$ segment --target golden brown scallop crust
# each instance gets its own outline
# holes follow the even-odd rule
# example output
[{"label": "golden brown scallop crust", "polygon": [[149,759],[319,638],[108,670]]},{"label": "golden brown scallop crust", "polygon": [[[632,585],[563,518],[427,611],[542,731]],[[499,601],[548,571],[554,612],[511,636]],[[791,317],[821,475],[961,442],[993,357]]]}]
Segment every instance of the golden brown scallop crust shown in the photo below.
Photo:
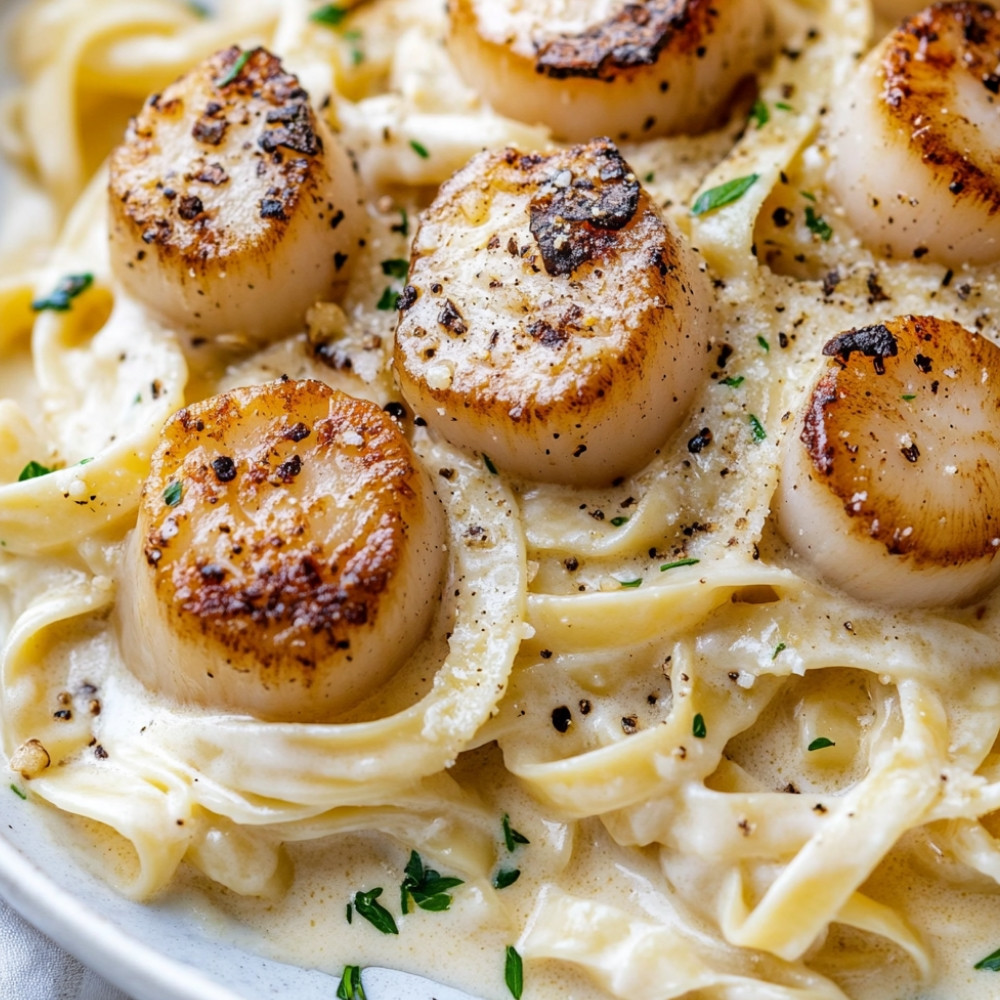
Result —
[{"label": "golden brown scallop crust", "polygon": [[903,316],[884,323],[848,331],[827,342],[823,353],[830,359],[807,400],[800,438],[814,471],[850,517],[851,531],[881,542],[891,555],[910,555],[915,565],[957,565],[997,554],[1000,514],[986,501],[1000,490],[1000,472],[994,459],[1000,448],[1000,438],[994,430],[1000,423],[1000,350],[993,343],[951,321],[925,316]]},{"label": "golden brown scallop crust", "polygon": [[957,113],[954,77],[961,72],[967,75],[971,85],[1000,114],[1000,18],[989,4],[960,0],[936,3],[908,18],[888,37],[877,73],[881,90],[881,104],[890,121],[906,135],[924,161],[933,166],[938,173],[947,173],[947,188],[955,198],[978,203],[980,210],[992,215],[1000,209],[1000,189],[995,180],[1000,164],[1000,158],[993,150],[990,163],[978,163],[970,153],[970,144],[956,141],[956,136],[933,126],[945,108]]},{"label": "golden brown scallop crust", "polygon": [[[278,681],[289,670],[307,686],[319,660],[350,648],[356,629],[377,626],[383,600],[405,549],[408,522],[422,519],[420,474],[406,441],[392,419],[374,404],[339,393],[318,382],[288,382],[234,390],[180,411],[166,424],[141,501],[142,550],[161,605],[180,629],[209,633],[222,647],[236,654],[251,654]],[[267,419],[251,450],[238,454],[231,439],[248,419],[253,420],[265,394],[268,406],[279,400],[280,411]],[[330,467],[335,467],[336,496],[329,493]],[[189,544],[194,533],[201,541]]]},{"label": "golden brown scallop crust", "polygon": [[[532,478],[558,477],[610,478],[647,460],[678,418],[698,379],[694,375],[707,346],[700,316],[709,297],[697,264],[662,218],[613,143],[601,139],[555,152],[526,154],[510,149],[480,153],[445,185],[422,219],[413,244],[408,286],[400,299],[394,361],[403,394],[418,412],[456,444],[505,455],[506,466]],[[622,436],[647,442],[641,456],[607,443]],[[540,453],[538,466],[518,452],[532,447]]]},{"label": "golden brown scallop crust", "polygon": [[[115,217],[133,227],[152,256],[165,260],[176,255],[185,265],[198,270],[236,250],[247,240],[247,220],[231,218],[216,205],[215,191],[235,183],[248,185],[246,170],[234,178],[232,156],[252,158],[252,183],[245,188],[246,201],[252,204],[253,231],[263,253],[280,242],[296,212],[313,210],[320,186],[323,145],[314,113],[296,77],[284,71],[280,60],[261,47],[243,54],[236,45],[215,54],[193,71],[196,86],[173,84],[150,98],[130,124],[125,141],[111,154],[110,197],[123,205]],[[192,154],[186,162],[163,162],[159,176],[149,176],[148,163],[164,154],[158,142],[165,123],[182,123],[191,121]],[[195,92],[200,94],[197,107],[184,96]],[[244,139],[233,148],[236,133]]]},{"label": "golden brown scallop crust", "polygon": [[709,44],[719,16],[718,10],[711,0],[652,0],[644,4],[628,3],[608,18],[574,35],[535,39],[537,72],[559,79],[575,76],[611,81],[620,74],[656,64],[663,54],[688,55]]},{"label": "golden brown scallop crust", "polygon": [[559,0],[533,0],[515,3],[496,0],[448,0],[448,44],[454,63],[465,80],[499,113],[516,119],[548,126],[559,140],[582,142],[601,134],[619,139],[702,132],[716,126],[733,108],[732,96],[759,68],[761,56],[771,48],[773,20],[768,0],[756,5],[730,0],[657,0],[613,3],[606,15],[577,29]]}]

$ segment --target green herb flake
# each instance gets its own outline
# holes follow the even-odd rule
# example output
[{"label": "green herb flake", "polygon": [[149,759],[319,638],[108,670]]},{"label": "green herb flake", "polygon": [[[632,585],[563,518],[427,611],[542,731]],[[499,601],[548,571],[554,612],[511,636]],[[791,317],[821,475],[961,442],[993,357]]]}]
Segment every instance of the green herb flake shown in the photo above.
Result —
[{"label": "green herb flake", "polygon": [[644,175],[643,180],[644,183],[651,183],[654,181],[655,175],[653,171],[651,171]]},{"label": "green herb flake", "polygon": [[758,98],[754,103],[750,111],[750,120],[755,122],[757,129],[761,128],[769,122],[770,114],[767,105],[764,101]]},{"label": "green herb flake", "polygon": [[785,111],[792,111],[794,110],[792,105],[788,103],[783,101],[778,101],[780,102],[775,102],[774,107],[777,109]]},{"label": "green herb flake", "polygon": [[769,343],[766,338],[759,334],[756,339],[758,344],[765,352],[770,352]]},{"label": "green herb flake", "polygon": [[391,311],[396,309],[400,295],[400,293],[396,292],[390,287],[385,287],[375,307],[381,311]]},{"label": "green herb flake", "polygon": [[353,924],[353,904],[349,901],[346,906],[345,913],[345,917],[348,924]]},{"label": "green herb flake", "polygon": [[836,746],[835,742],[825,737],[818,737],[808,744],[807,750],[810,752]]},{"label": "green herb flake", "polygon": [[391,231],[396,232],[404,237],[408,237],[409,233],[409,221],[407,212],[405,208],[400,208],[400,221],[390,227]]},{"label": "green herb flake", "polygon": [[811,205],[806,207],[805,212],[805,220],[807,228],[815,235],[819,236],[822,241],[829,241],[833,233],[832,227],[820,216],[815,211]]},{"label": "green herb flake", "polygon": [[740,375],[736,376],[730,376],[721,380],[721,384],[734,388],[739,387],[745,380],[745,376]]},{"label": "green herb flake", "polygon": [[[359,66],[365,59],[365,52],[356,44],[351,46],[351,64],[355,67]],[[362,32],[357,30],[352,30],[341,33],[343,38],[351,42],[360,42],[363,37]]]},{"label": "green herb flake", "polygon": [[411,851],[410,858],[404,870],[404,877],[401,887],[401,897],[404,913],[408,912],[407,899],[411,898],[421,908],[428,911],[439,912],[449,909],[451,898],[447,891],[463,884],[464,880],[456,877],[443,877],[435,870],[425,866],[417,851]]},{"label": "green herb flake", "polygon": [[1000,948],[974,964],[974,969],[979,970],[983,970],[995,972],[1000,972]]},{"label": "green herb flake", "polygon": [[424,159],[428,159],[430,157],[430,153],[423,144],[416,140],[410,140],[409,145],[418,156]]},{"label": "green herb flake", "polygon": [[19,482],[26,481],[46,475],[54,470],[36,461],[30,460],[24,467],[19,474],[18,479]]},{"label": "green herb flake", "polygon": [[309,15],[309,20],[315,23],[321,24],[327,27],[335,28],[342,24],[348,15],[349,9],[333,4],[324,4],[318,8]]},{"label": "green herb flake", "polygon": [[916,394],[903,394],[901,398],[905,401],[909,402],[914,400],[916,398]]},{"label": "green herb flake", "polygon": [[691,207],[691,214],[697,216],[705,214],[738,200],[759,178],[757,172],[749,175],[733,179],[720,185],[702,192]]},{"label": "green herb flake", "polygon": [[513,852],[518,845],[526,845],[530,843],[529,839],[511,826],[510,822],[509,815],[505,813],[502,819],[502,827],[505,844],[508,852]]},{"label": "green herb flake", "polygon": [[785,642],[779,642],[775,648],[772,654],[771,661],[775,661],[779,654],[787,648]]},{"label": "green herb flake", "polygon": [[244,50],[235,61],[226,74],[221,78],[215,81],[215,86],[220,88],[233,82],[239,75],[249,60],[252,54],[252,50]]},{"label": "green herb flake", "polygon": [[18,786],[12,783],[9,786],[11,791],[21,799],[26,801],[27,797],[26,792]]},{"label": "green herb flake", "polygon": [[693,718],[692,733],[695,738],[704,739],[707,735],[707,728],[703,717],[701,713],[697,713]]},{"label": "green herb flake", "polygon": [[505,967],[505,982],[511,994],[516,1000],[520,1000],[523,990],[523,964],[521,956],[513,946],[508,946],[506,950]]},{"label": "green herb flake", "polygon": [[662,572],[681,567],[694,565],[699,563],[700,559],[692,557],[688,557],[660,565],[660,571]]},{"label": "green herb flake", "polygon": [[750,426],[752,438],[755,443],[759,443],[765,440],[767,436],[766,431],[759,419],[755,415],[751,414],[748,419]]},{"label": "green herb flake", "polygon": [[634,589],[640,587],[643,581],[641,577],[636,579],[624,581],[618,581],[622,588]]},{"label": "green herb flake", "polygon": [[521,873],[519,869],[499,869],[495,874],[492,880],[492,885],[497,889],[504,889],[515,883],[519,878]]},{"label": "green herb flake", "polygon": [[816,202],[816,196],[812,192],[804,191],[800,191],[801,196],[806,199],[812,202]]},{"label": "green herb flake", "polygon": [[409,270],[409,264],[408,260],[399,258],[389,259],[381,261],[382,273],[386,276],[402,280],[406,278]]},{"label": "green herb flake", "polygon": [[55,311],[68,311],[71,307],[72,300],[92,285],[94,279],[92,273],[77,273],[64,276],[49,295],[32,301],[31,307],[34,312],[48,310]]},{"label": "green herb flake", "polygon": [[615,527],[619,527],[623,525],[629,521],[629,517],[624,515],[619,515],[610,519],[610,524]]},{"label": "green herb flake", "polygon": [[173,507],[178,505],[182,499],[183,489],[181,482],[177,481],[173,481],[164,490],[162,496],[164,503],[168,506]]},{"label": "green herb flake", "polygon": [[337,1000],[367,1000],[361,978],[361,967],[354,965],[344,967],[336,994]]},{"label": "green herb flake", "polygon": [[370,890],[356,892],[353,898],[354,906],[360,916],[366,919],[377,929],[384,934],[398,935],[398,928],[391,913],[377,901],[383,890],[380,886]]},{"label": "green herb flake", "polygon": [[495,475],[499,474],[497,468],[490,458],[486,453],[482,453],[482,457],[486,468],[491,474]]}]

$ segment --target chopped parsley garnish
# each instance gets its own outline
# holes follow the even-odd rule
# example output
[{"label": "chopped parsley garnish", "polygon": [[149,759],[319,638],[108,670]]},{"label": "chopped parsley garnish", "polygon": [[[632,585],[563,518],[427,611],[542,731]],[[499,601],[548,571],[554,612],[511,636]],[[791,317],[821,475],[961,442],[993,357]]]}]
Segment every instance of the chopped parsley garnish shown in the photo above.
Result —
[{"label": "chopped parsley garnish", "polygon": [[702,192],[691,207],[691,214],[696,216],[708,213],[737,200],[758,180],[759,175],[754,173],[749,175],[733,179],[720,185]]},{"label": "chopped parsley garnish", "polygon": [[335,4],[324,4],[318,8],[309,15],[309,20],[330,27],[337,27],[343,22],[349,13],[348,9]]},{"label": "chopped parsley garnish", "polygon": [[49,474],[54,470],[36,461],[30,460],[24,467],[19,474],[18,479],[19,482],[32,479]]},{"label": "chopped parsley garnish", "polygon": [[499,869],[495,874],[492,881],[494,888],[501,889],[508,887],[516,882],[521,874],[519,869]]},{"label": "chopped parsley garnish", "polygon": [[909,402],[914,400],[916,398],[916,394],[911,394],[903,394],[901,398],[905,401]]},{"label": "chopped parsley garnish", "polygon": [[625,581],[619,581],[622,588],[630,588],[632,589],[640,587],[642,583],[642,578],[636,578],[636,579]]},{"label": "chopped parsley garnish", "polygon": [[165,504],[172,507],[178,505],[181,500],[183,492],[182,484],[178,481],[174,481],[169,484],[163,492],[162,497]]},{"label": "chopped parsley garnish", "polygon": [[801,196],[806,199],[812,202],[816,202],[816,197],[813,193],[806,191],[800,191]]},{"label": "chopped parsley garnish", "polygon": [[651,171],[644,175],[643,179],[644,183],[651,183],[654,181],[655,175],[653,171]]},{"label": "chopped parsley garnish", "polygon": [[996,972],[1000,972],[1000,948],[974,964],[974,969]]},{"label": "chopped parsley garnish", "polygon": [[16,795],[23,800],[27,799],[26,793],[19,787],[15,784],[11,783],[9,787],[12,792]]},{"label": "chopped parsley garnish", "polygon": [[385,287],[376,305],[377,309],[383,311],[391,311],[396,309],[400,295],[400,293],[395,291],[389,287]]},{"label": "chopped parsley garnish", "polygon": [[410,858],[404,870],[405,876],[401,886],[401,908],[404,915],[410,911],[408,903],[411,898],[416,905],[425,910],[438,912],[449,909],[451,899],[448,890],[463,884],[464,880],[454,877],[443,877],[436,870],[426,867],[416,851],[411,851]]},{"label": "chopped parsley garnish", "polygon": [[692,733],[695,738],[704,739],[707,734],[707,728],[703,717],[701,713],[697,713],[693,718]]},{"label": "chopped parsley garnish", "polygon": [[380,886],[370,890],[356,892],[353,898],[354,906],[358,913],[384,934],[398,935],[398,928],[391,913],[377,901],[383,890]]},{"label": "chopped parsley garnish", "polygon": [[505,967],[505,982],[511,994],[516,1000],[520,1000],[523,990],[523,964],[521,956],[513,946],[508,946],[506,950]]},{"label": "chopped parsley garnish", "polygon": [[623,525],[629,521],[629,517],[624,515],[619,515],[610,519],[610,523],[612,526],[619,527]]},{"label": "chopped parsley garnish", "polygon": [[745,376],[740,375],[736,376],[730,376],[721,380],[721,384],[734,388],[740,386],[745,380]]},{"label": "chopped parsley garnish", "polygon": [[384,275],[402,280],[407,277],[409,266],[408,260],[400,258],[396,258],[381,261],[381,268]]},{"label": "chopped parsley garnish", "polygon": [[94,280],[92,273],[78,273],[64,276],[49,295],[32,301],[31,308],[35,311],[49,310],[56,311],[68,311],[71,307],[72,300],[90,287]]},{"label": "chopped parsley garnish", "polygon": [[750,112],[750,120],[754,121],[758,129],[763,127],[770,120],[770,114],[766,103],[762,100],[758,98],[754,103]]},{"label": "chopped parsley garnish", "polygon": [[694,565],[700,562],[699,558],[689,557],[662,564],[659,571],[664,572],[675,568]]},{"label": "chopped parsley garnish", "polygon": [[750,425],[752,438],[755,443],[759,443],[766,439],[767,435],[766,431],[759,419],[755,415],[751,414],[748,419]]},{"label": "chopped parsley garnish", "polygon": [[759,345],[765,352],[769,352],[769,343],[766,338],[759,334],[756,339]]},{"label": "chopped parsley garnish", "polygon": [[513,852],[518,845],[526,845],[530,843],[529,839],[511,826],[510,822],[509,815],[505,813],[502,819],[502,825],[503,835],[506,847],[509,852]]},{"label": "chopped parsley garnish", "polygon": [[498,474],[497,468],[490,458],[486,453],[482,453],[484,464],[489,472],[494,475]]},{"label": "chopped parsley garnish", "polygon": [[367,1000],[361,978],[361,967],[353,965],[344,967],[336,994],[337,1000]]},{"label": "chopped parsley garnish", "polygon": [[346,905],[345,914],[346,921],[349,925],[353,923],[353,904],[350,900]]},{"label": "chopped parsley garnish", "polygon": [[811,205],[806,207],[805,212],[805,221],[808,229],[814,234],[820,237],[821,240],[825,242],[829,240],[833,233],[832,227],[820,216],[815,211]]},{"label": "chopped parsley garnish", "polygon": [[410,140],[409,145],[417,155],[424,159],[429,158],[430,154],[426,147],[423,144],[416,140]]},{"label": "chopped parsley garnish", "polygon": [[774,661],[781,652],[787,648],[785,642],[779,642],[775,648],[772,654],[771,660]]},{"label": "chopped parsley garnish", "polygon": [[[351,46],[351,64],[356,67],[364,61],[365,53],[357,44]],[[356,30],[342,32],[342,37],[346,40],[353,42],[360,42],[363,36],[361,32]]]},{"label": "chopped parsley garnish", "polygon": [[215,81],[216,87],[223,87],[233,82],[239,75],[249,60],[252,54],[252,50],[244,50],[235,61],[227,73],[221,78]]},{"label": "chopped parsley garnish", "polygon": [[407,237],[409,234],[409,222],[407,212],[405,208],[400,208],[400,222],[391,226],[391,231],[400,233],[403,237]]},{"label": "chopped parsley garnish", "polygon": [[793,111],[793,105],[783,101],[779,101],[774,103],[774,108],[785,111]]},{"label": "chopped parsley garnish", "polygon": [[825,737],[818,737],[809,744],[807,748],[809,752],[835,746],[835,742]]}]

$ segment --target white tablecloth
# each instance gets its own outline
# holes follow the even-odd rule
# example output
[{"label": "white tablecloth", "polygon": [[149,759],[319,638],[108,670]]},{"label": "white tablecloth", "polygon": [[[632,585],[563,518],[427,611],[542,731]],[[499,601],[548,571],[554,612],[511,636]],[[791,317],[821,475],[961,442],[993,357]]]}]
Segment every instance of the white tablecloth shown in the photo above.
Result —
[{"label": "white tablecloth", "polygon": [[0,899],[0,1000],[129,1000],[126,994],[109,984],[23,920],[6,902]]}]

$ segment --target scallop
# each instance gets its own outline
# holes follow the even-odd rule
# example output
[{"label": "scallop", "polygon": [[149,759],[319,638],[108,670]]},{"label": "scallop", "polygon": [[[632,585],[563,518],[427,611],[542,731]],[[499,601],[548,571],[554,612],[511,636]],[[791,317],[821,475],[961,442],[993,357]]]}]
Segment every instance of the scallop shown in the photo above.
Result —
[{"label": "scallop", "polygon": [[558,138],[579,142],[604,134],[623,139],[704,131],[719,123],[731,105],[731,97],[743,79],[753,75],[759,59],[768,50],[771,31],[768,4],[733,0],[649,0],[639,3],[614,0],[448,0],[450,53],[462,77],[496,110],[509,117],[548,125]]},{"label": "scallop", "polygon": [[415,232],[408,281],[400,300],[394,352],[395,371],[404,397],[429,425],[454,444],[485,453],[496,466],[519,477],[562,483],[602,484],[644,466],[684,416],[705,372],[713,296],[697,256],[659,212],[612,141],[602,139],[551,153],[521,153],[511,148],[479,154],[443,186]]},{"label": "scallop", "polygon": [[796,435],[787,442],[775,504],[779,527],[792,548],[827,581],[861,600],[890,606],[909,607],[961,604],[980,596],[1000,579],[1000,487],[996,459],[1000,445],[1000,348],[952,321],[923,316],[902,316],[887,322],[845,332],[826,343],[823,370],[802,406]]},{"label": "scallop", "polygon": [[993,8],[981,2],[937,3],[903,21],[864,60],[850,86],[834,98],[829,143],[831,155],[829,182],[857,233],[877,252],[896,258],[926,258],[952,267],[993,261],[1000,258],[1000,130],[1000,23]]},{"label": "scallop", "polygon": [[235,333],[259,343],[301,328],[309,305],[342,295],[367,222],[351,157],[310,106],[307,93],[274,55],[262,48],[242,51],[234,47],[217,53],[147,101],[110,157],[109,220],[112,267],[121,287],[169,323],[203,334]]},{"label": "scallop", "polygon": [[145,685],[185,703],[274,720],[309,721],[329,719],[387,683],[424,635],[438,602],[446,550],[443,508],[397,423],[374,403],[346,395],[315,380],[281,380],[226,392],[180,410],[166,423],[142,494],[137,528],[130,538],[122,583],[119,629],[127,662]]}]

